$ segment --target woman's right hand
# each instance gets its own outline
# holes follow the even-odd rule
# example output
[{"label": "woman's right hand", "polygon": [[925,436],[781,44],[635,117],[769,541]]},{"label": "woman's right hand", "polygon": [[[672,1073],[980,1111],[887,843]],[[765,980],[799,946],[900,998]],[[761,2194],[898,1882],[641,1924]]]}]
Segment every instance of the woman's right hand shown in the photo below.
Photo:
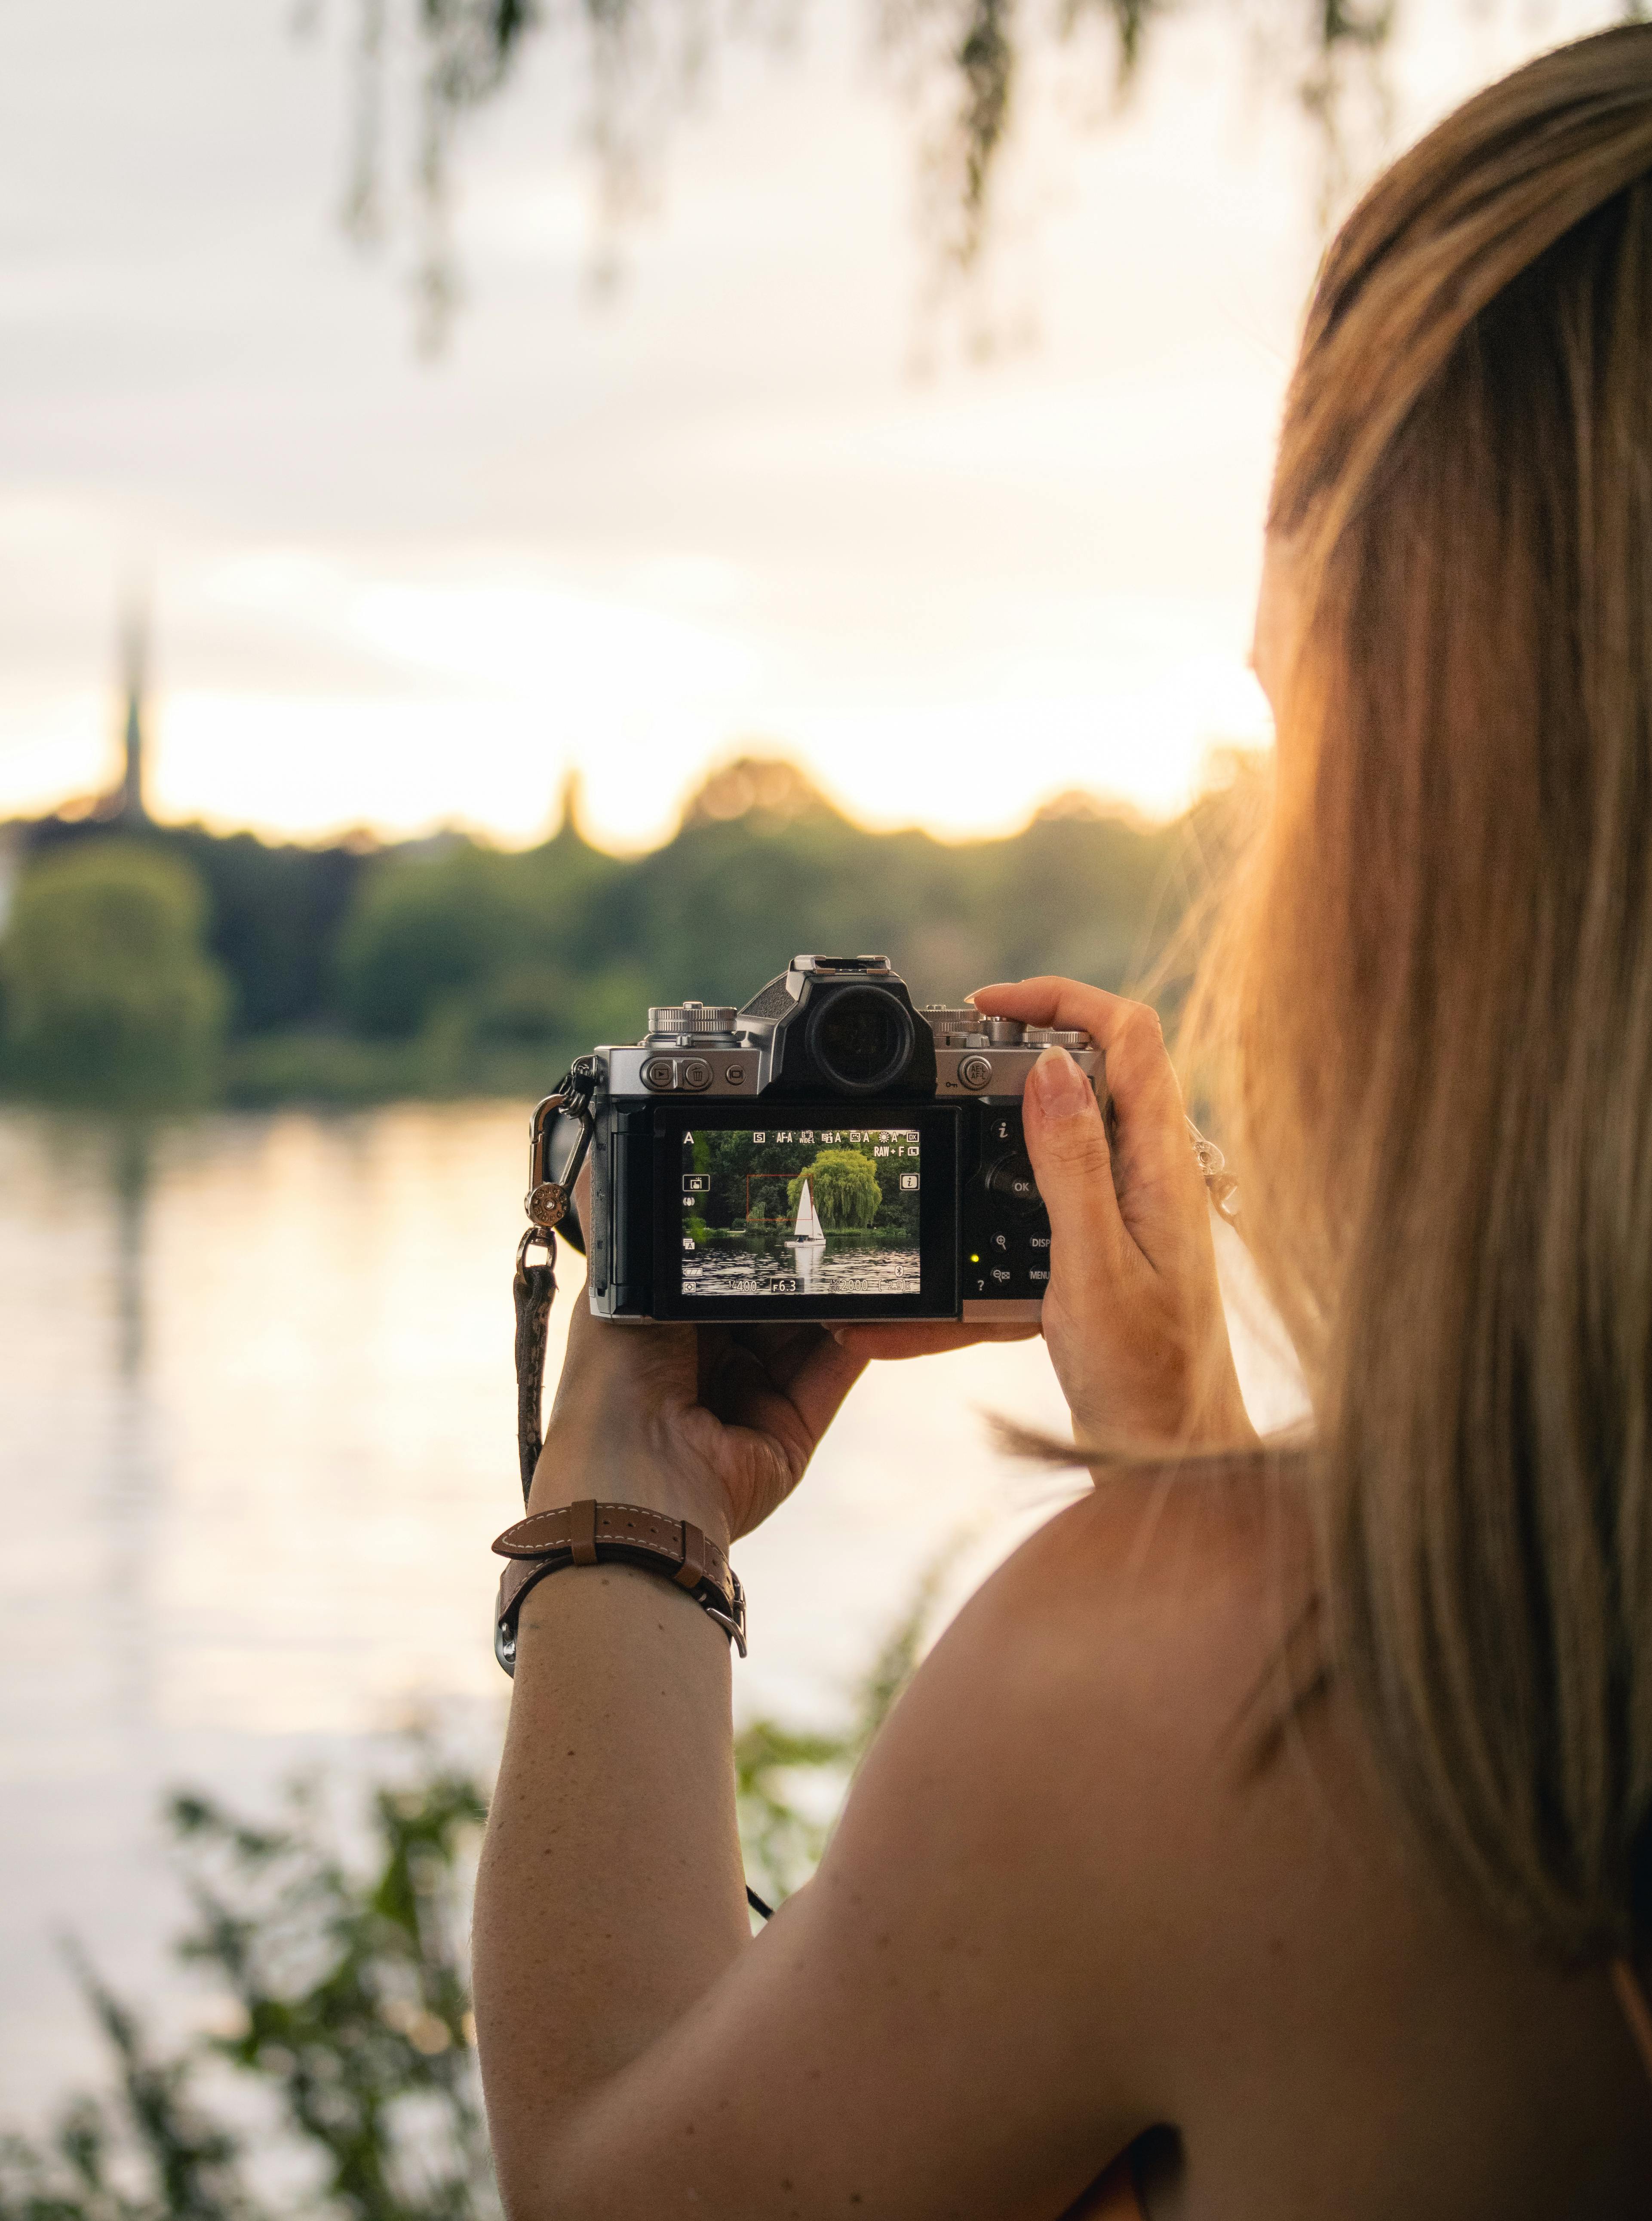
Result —
[{"label": "woman's right hand", "polygon": [[[1217,1281],[1207,1188],[1190,1142],[1180,1087],[1152,1008],[1065,978],[1043,977],[980,989],[971,1000],[983,1015],[1088,1032],[1104,1060],[1105,1087],[1115,1110],[1115,1142],[1111,1145],[1094,1090],[1067,1050],[1047,1048],[1029,1076],[1023,1108],[1025,1142],[1052,1228],[1050,1273],[1041,1326],[1080,1442],[1211,1446],[1254,1439],[1237,1382]],[[977,1338],[969,1329],[840,1329],[838,1339],[858,1356],[915,1355]]]}]

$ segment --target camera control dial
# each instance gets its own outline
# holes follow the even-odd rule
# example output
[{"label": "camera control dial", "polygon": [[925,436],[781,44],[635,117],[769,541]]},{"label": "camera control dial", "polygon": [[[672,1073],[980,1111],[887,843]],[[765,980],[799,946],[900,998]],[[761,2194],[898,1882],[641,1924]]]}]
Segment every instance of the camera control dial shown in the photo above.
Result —
[{"label": "camera control dial", "polygon": [[679,1006],[651,1006],[648,1014],[648,1035],[650,1038],[678,1039],[716,1036],[732,1037],[737,1010],[732,1006],[714,1006],[690,1001]]}]

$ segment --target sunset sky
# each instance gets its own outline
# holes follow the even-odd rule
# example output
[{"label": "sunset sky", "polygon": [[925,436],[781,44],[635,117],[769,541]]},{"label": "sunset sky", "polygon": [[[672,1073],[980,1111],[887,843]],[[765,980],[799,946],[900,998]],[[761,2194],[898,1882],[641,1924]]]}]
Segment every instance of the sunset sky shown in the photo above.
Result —
[{"label": "sunset sky", "polygon": [[[801,57],[726,59],[661,160],[658,204],[635,228],[618,294],[590,300],[591,186],[578,157],[578,116],[551,43],[459,148],[454,236],[466,294],[446,355],[417,357],[405,230],[365,260],[338,226],[347,151],[349,0],[297,36],[291,0],[87,0],[72,10],[37,3],[7,10],[0,293],[0,814],[38,809],[110,777],[118,609],[140,587],[153,604],[157,810],[308,836],[362,823],[394,833],[458,821],[518,841],[542,830],[564,771],[582,770],[596,836],[628,848],[660,839],[710,762],[744,748],[791,754],[857,816],[954,834],[1011,827],[1050,794],[1078,785],[1161,814],[1187,798],[1212,744],[1266,738],[1266,709],[1245,663],[1272,435],[1316,241],[1312,142],[1236,38],[1199,20],[1171,27],[1129,117],[1081,132],[1029,93],[1042,122],[1008,178],[992,360],[923,321],[927,260],[914,223],[913,119],[868,55],[864,9],[825,0],[805,16]],[[1402,138],[1521,53],[1610,17],[1610,6],[1468,8],[1415,0],[1396,72]]]}]

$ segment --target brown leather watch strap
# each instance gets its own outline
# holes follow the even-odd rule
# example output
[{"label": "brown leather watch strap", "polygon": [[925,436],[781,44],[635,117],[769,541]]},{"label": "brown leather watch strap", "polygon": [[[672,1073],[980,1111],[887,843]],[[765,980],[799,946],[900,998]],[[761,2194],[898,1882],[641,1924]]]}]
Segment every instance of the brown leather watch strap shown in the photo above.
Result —
[{"label": "brown leather watch strap", "polygon": [[526,1517],[504,1531],[491,1547],[508,1561],[501,1578],[495,1617],[495,1654],[508,1674],[514,1670],[517,1614],[528,1592],[541,1578],[566,1567],[608,1561],[632,1564],[660,1575],[684,1588],[731,1637],[743,1657],[747,1648],[744,1594],[724,1551],[691,1522],[675,1519],[643,1507],[583,1499]]}]

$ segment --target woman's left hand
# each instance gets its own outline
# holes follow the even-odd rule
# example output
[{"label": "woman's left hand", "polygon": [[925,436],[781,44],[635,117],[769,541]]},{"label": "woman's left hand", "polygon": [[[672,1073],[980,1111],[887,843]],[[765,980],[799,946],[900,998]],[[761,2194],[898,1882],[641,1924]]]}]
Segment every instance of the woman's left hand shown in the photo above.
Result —
[{"label": "woman's left hand", "polygon": [[767,1518],[798,1483],[821,1437],[867,1361],[842,1348],[821,1326],[797,1323],[730,1328],[618,1323],[592,1317],[585,1302],[576,1298],[561,1377],[529,1501],[530,1511],[550,1508],[583,1496],[632,1503],[693,1522],[724,1546]]}]

